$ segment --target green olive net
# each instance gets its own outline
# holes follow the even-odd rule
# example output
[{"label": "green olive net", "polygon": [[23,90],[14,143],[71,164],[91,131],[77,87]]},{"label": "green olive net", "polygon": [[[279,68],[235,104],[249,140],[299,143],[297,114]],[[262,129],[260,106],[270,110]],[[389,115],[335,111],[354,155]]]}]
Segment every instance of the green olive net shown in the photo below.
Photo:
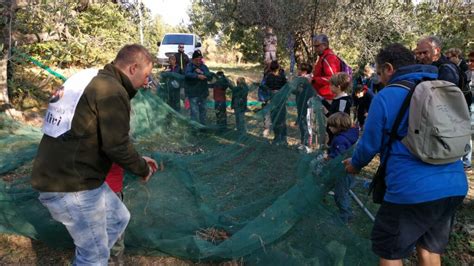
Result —
[{"label": "green olive net", "polygon": [[[289,139],[300,135],[294,124],[296,108],[289,106],[288,99],[296,86],[312,86],[304,79],[295,79],[283,87],[262,111],[245,113],[249,133],[243,134],[234,129],[234,114],[229,107],[227,112],[228,130],[219,130],[190,121],[185,109],[178,113],[170,108],[158,95],[166,95],[171,79],[181,81],[179,76],[170,75],[158,87],[158,93],[149,90],[138,93],[132,102],[131,134],[139,152],[164,163],[166,170],[156,173],[146,185],[138,182],[136,176],[126,173],[123,201],[131,212],[131,221],[125,233],[127,252],[149,255],[166,255],[198,261],[220,261],[240,259],[249,264],[282,265],[374,265],[377,259],[371,250],[368,238],[371,222],[368,217],[353,204],[356,220],[347,226],[338,219],[338,211],[329,192],[333,188],[336,178],[346,174],[341,163],[343,156],[326,162],[321,159],[323,151],[317,145],[314,152],[307,154],[300,153],[293,145],[272,145],[268,139],[261,136],[263,115],[267,112],[277,114],[284,108],[288,110],[287,120]],[[31,188],[29,181],[31,166],[41,134],[39,129],[19,124],[2,117],[0,146],[2,150],[0,157],[0,172],[4,178],[0,182],[0,231],[17,234],[40,240],[53,247],[73,247],[72,242],[63,225],[55,222],[37,199],[38,193]],[[317,135],[324,136],[325,128],[320,102],[314,101]],[[208,124],[212,126],[215,116],[212,107],[208,109]],[[366,192],[360,185],[358,194],[365,196]],[[250,86],[250,91],[256,91],[256,86]]]}]

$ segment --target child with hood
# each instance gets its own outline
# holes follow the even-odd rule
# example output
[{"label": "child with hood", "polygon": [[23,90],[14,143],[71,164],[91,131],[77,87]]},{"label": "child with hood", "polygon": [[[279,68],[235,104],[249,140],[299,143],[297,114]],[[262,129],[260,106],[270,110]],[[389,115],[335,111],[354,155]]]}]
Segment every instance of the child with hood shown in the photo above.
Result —
[{"label": "child with hood", "polygon": [[[359,136],[359,129],[352,126],[352,122],[350,116],[344,112],[336,112],[329,117],[327,121],[328,128],[334,135],[330,145],[327,159],[333,159],[342,154],[354,145],[357,141]],[[335,201],[340,213],[340,217],[344,223],[346,223],[353,218],[349,192],[354,183],[354,177],[351,175],[345,175],[343,176],[337,177],[334,194]]]}]

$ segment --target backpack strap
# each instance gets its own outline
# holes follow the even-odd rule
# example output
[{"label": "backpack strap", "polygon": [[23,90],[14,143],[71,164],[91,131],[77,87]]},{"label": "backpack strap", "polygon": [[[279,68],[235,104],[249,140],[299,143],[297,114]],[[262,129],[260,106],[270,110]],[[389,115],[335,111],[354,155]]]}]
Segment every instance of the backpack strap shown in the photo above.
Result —
[{"label": "backpack strap", "polygon": [[397,134],[398,128],[410,104],[411,99],[417,84],[409,81],[404,80],[393,84],[402,87],[408,90],[409,91],[402,104],[395,120],[390,133],[390,138],[389,143],[391,144],[392,141],[396,139],[400,140],[401,139],[399,135]]},{"label": "backpack strap", "polygon": [[381,164],[386,165],[389,155],[390,147],[394,140],[400,140],[401,138],[397,133],[398,129],[405,114],[408,109],[413,94],[416,86],[418,84],[408,81],[400,81],[400,82],[392,84],[406,89],[409,90],[409,91],[403,102],[397,115],[393,125],[389,134],[389,140],[386,146],[385,145],[386,150],[384,158],[384,161],[383,159]]},{"label": "backpack strap", "polygon": [[[332,69],[328,62],[327,62],[326,58],[331,55],[337,56],[335,57],[340,61],[341,61],[339,57],[335,54],[333,53],[329,53],[327,54],[323,57],[322,56],[321,62],[322,60],[322,66],[323,64],[322,70],[323,74],[326,74],[324,66],[324,62],[325,63],[331,68],[331,71]],[[333,73],[334,74],[335,74],[334,70],[333,72],[332,70]]]},{"label": "backpack strap", "polygon": [[[403,80],[397,83],[391,84],[392,85],[396,85],[405,89],[409,90],[408,94],[405,98],[402,104],[392,127],[389,135],[389,139],[387,145],[383,148],[386,149],[384,155],[385,155],[379,166],[377,173],[381,169],[386,169],[386,165],[389,157],[390,148],[394,140],[401,139],[397,132],[405,113],[408,109],[414,91],[417,84],[413,82]],[[369,190],[369,195],[374,192],[377,185],[382,183],[385,184],[384,175],[375,175],[373,180],[370,185]]]}]

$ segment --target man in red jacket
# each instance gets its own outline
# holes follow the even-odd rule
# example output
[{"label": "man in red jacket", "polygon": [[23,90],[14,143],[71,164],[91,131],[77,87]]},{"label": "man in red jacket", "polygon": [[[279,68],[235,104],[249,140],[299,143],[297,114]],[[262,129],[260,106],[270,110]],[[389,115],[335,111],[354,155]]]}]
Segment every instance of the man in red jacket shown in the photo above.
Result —
[{"label": "man in red jacket", "polygon": [[312,84],[314,88],[318,95],[329,101],[333,99],[335,95],[330,90],[329,80],[333,74],[337,73],[341,71],[340,66],[340,61],[336,54],[329,48],[329,41],[327,36],[323,34],[319,34],[313,38],[313,45],[318,55],[318,59],[313,69],[313,73]]}]

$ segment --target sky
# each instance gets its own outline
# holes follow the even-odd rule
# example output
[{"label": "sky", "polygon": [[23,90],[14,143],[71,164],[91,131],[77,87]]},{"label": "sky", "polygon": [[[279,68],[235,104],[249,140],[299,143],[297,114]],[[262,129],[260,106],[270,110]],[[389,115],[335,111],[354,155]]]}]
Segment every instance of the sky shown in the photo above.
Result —
[{"label": "sky", "polygon": [[189,18],[186,12],[191,5],[191,0],[142,0],[145,6],[149,8],[153,15],[159,15],[163,18],[164,22],[170,25],[176,26],[183,20],[187,25],[189,22]]},{"label": "sky", "polygon": [[[153,15],[161,15],[165,22],[170,25],[177,26],[183,20],[185,24],[189,24],[189,17],[186,12],[191,5],[191,0],[141,0],[151,11]],[[412,0],[417,4],[422,0]]]}]

